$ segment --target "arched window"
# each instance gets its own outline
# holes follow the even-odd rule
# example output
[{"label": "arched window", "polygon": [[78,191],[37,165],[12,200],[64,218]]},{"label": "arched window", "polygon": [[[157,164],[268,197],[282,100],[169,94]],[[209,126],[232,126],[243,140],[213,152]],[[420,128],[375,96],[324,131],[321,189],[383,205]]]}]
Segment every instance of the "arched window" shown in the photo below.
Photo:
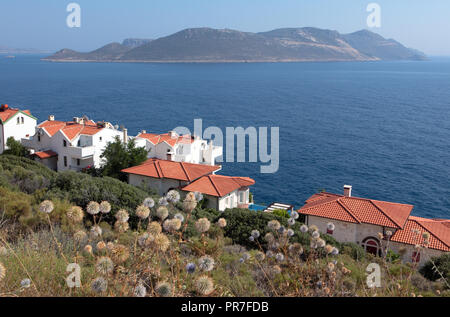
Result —
[{"label": "arched window", "polygon": [[372,237],[367,237],[362,241],[361,245],[365,250],[367,252],[376,255],[381,255],[381,249],[379,241],[376,238]]}]

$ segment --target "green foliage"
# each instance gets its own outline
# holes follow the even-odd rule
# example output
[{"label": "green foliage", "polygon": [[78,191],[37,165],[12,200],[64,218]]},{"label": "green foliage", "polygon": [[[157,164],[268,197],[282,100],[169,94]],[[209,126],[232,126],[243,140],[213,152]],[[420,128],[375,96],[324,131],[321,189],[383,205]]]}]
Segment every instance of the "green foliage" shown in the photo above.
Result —
[{"label": "green foliage", "polygon": [[450,275],[450,253],[446,253],[438,257],[434,257],[423,266],[420,270],[420,272],[423,276],[432,281],[435,281],[441,278],[441,275],[437,272],[439,271],[448,282]]},{"label": "green foliage", "polygon": [[19,141],[16,141],[13,137],[9,137],[7,140],[6,144],[8,148],[8,149],[4,151],[4,154],[17,156],[22,157],[29,157],[30,153],[28,149],[22,145]]},{"label": "green foliage", "polygon": [[361,260],[365,258],[366,257],[366,253],[364,249],[360,246],[354,243],[347,242],[341,244],[341,253],[349,255],[355,260]]},{"label": "green foliage", "polygon": [[147,158],[147,151],[142,147],[136,147],[134,140],[130,140],[127,144],[124,144],[121,139],[117,136],[114,142],[109,142],[107,146],[101,156],[102,159],[106,160],[106,163],[103,167],[103,175],[108,176],[119,179],[126,182],[126,174],[122,173],[121,170],[129,167],[138,165],[144,162]]},{"label": "green foliage", "polygon": [[94,177],[84,174],[71,171],[60,172],[52,183],[46,195],[45,199],[52,199],[56,197],[60,199],[66,199],[79,206],[85,208],[90,201],[97,201],[95,202],[108,201],[112,207],[112,216],[110,213],[105,219],[112,221],[113,214],[120,209],[126,209],[132,218],[129,221],[133,223],[138,220],[134,217],[135,208],[142,203],[148,195],[145,191],[110,177]]},{"label": "green foliage", "polygon": [[286,219],[290,218],[290,216],[287,210],[281,209],[277,209],[272,212],[273,214],[283,218],[288,218]]},{"label": "green foliage", "polygon": [[400,255],[396,253],[392,250],[389,249],[387,252],[386,257],[386,259],[388,262],[395,263],[399,262],[401,257]]}]

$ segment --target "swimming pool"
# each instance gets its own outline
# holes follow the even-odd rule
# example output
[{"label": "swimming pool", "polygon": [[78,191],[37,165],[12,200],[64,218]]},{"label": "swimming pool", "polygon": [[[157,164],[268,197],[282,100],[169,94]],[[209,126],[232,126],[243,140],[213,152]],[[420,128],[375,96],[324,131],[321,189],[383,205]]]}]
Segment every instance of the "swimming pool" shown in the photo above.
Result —
[{"label": "swimming pool", "polygon": [[248,209],[256,211],[262,211],[266,209],[268,207],[264,206],[255,204],[250,204],[252,205],[249,205]]}]

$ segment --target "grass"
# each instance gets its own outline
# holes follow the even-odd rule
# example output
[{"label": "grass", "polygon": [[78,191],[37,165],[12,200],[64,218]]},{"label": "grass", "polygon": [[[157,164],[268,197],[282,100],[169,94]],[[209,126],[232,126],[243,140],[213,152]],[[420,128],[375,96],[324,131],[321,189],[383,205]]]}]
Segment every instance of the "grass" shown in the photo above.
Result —
[{"label": "grass", "polygon": [[[0,296],[252,296],[340,296],[450,296],[442,283],[429,281],[418,275],[416,268],[402,263],[390,263],[385,259],[366,256],[357,260],[349,253],[337,252],[320,237],[313,237],[314,229],[297,224],[280,229],[281,223],[271,219],[267,237],[255,233],[253,241],[245,247],[235,244],[226,234],[228,225],[224,221],[212,223],[205,217],[201,220],[191,215],[203,213],[195,210],[197,202],[188,194],[184,202],[174,201],[163,207],[169,209],[168,216],[158,210],[161,206],[151,206],[148,219],[144,215],[133,229],[121,230],[124,220],[119,218],[113,226],[100,219],[112,219],[100,213],[92,215],[84,211],[84,220],[69,219],[61,209],[70,207],[58,201],[49,215],[41,212],[40,217],[48,221],[27,230],[15,230],[19,224],[17,218],[0,217],[0,262],[6,270],[3,279],[0,278]],[[371,262],[379,263],[382,271],[382,284],[380,288],[370,289],[366,283],[366,267]],[[77,263],[81,269],[81,287],[69,288],[65,280],[71,272],[67,272],[68,263]],[[300,234],[307,236],[309,245],[301,244],[293,239]],[[168,227],[166,221],[173,221],[178,213],[185,219]],[[93,234],[91,230],[96,224],[102,229],[100,235]],[[195,270],[189,272],[185,267],[190,263],[195,263]],[[25,279],[30,279],[30,284],[21,285]],[[58,217],[52,217],[52,212],[58,212]],[[87,236],[79,240],[80,232]],[[93,283],[97,278],[105,283]],[[192,226],[185,226],[188,218]]]}]

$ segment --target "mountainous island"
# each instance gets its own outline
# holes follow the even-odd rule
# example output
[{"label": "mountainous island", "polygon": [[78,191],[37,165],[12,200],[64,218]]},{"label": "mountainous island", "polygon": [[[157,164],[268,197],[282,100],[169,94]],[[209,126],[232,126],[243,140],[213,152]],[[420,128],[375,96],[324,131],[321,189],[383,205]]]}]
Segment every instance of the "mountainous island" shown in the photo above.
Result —
[{"label": "mountainous island", "polygon": [[168,36],[153,40],[149,39],[127,39],[121,43],[111,43],[91,52],[79,52],[68,49],[63,49],[43,59],[47,61],[64,62],[301,62],[324,61],[370,61],[393,60],[425,60],[426,56],[417,50],[411,49],[392,39],[387,39],[377,34],[367,30],[363,30],[348,34],[341,34],[337,31],[308,27],[303,28],[285,28],[259,33],[244,32],[227,29],[197,28],[189,28]]}]

